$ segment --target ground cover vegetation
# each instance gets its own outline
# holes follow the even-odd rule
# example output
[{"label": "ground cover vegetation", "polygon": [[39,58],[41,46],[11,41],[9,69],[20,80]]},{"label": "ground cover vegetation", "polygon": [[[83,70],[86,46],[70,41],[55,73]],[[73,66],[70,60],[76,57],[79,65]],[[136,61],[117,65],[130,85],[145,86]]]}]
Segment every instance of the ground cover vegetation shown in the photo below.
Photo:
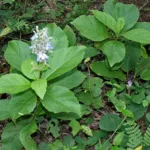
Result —
[{"label": "ground cover vegetation", "polygon": [[[104,4],[98,5],[98,1],[92,1],[88,0],[80,1],[76,0],[66,1],[61,0],[45,1],[32,1],[3,0],[0,4],[0,42],[1,44],[0,57],[0,127],[1,139],[0,150],[150,150],[150,115],[149,111],[150,97],[150,59],[149,55],[150,33],[150,23],[140,21],[140,10],[133,4],[125,4],[119,1],[111,0],[107,0]],[[148,2],[139,8],[144,8]]]}]

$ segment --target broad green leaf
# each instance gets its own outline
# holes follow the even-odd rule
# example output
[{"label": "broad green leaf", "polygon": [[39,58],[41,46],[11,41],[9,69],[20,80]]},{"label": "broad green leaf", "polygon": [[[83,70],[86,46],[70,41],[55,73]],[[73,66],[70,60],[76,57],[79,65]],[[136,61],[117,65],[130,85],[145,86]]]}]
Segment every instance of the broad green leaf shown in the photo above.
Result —
[{"label": "broad green leaf", "polygon": [[144,106],[142,107],[146,107],[150,105],[149,104],[148,100],[143,100],[142,105]]},{"label": "broad green leaf", "polygon": [[39,145],[38,150],[49,150],[49,143],[47,143],[41,142]]},{"label": "broad green leaf", "polygon": [[76,36],[74,32],[70,26],[66,25],[64,29],[64,31],[68,38],[69,42],[69,46],[74,46],[76,43]]},{"label": "broad green leaf", "polygon": [[99,97],[93,97],[92,102],[92,107],[95,109],[99,109],[103,107],[104,107],[103,101],[101,96],[97,96]]},{"label": "broad green leaf", "polygon": [[111,70],[109,70],[104,62],[99,61],[97,62],[92,63],[90,67],[92,71],[96,73],[97,75],[110,78],[116,78],[121,80],[125,80],[126,78],[122,71],[120,70],[115,71]]},{"label": "broad green leaf", "polygon": [[113,16],[113,13],[115,8],[115,4],[116,4],[115,0],[107,0],[104,5],[104,12],[112,16]]},{"label": "broad green leaf", "polygon": [[114,103],[115,107],[119,113],[120,112],[121,112],[126,109],[126,105],[124,101],[117,99],[116,100]]},{"label": "broad green leaf", "polygon": [[[78,114],[74,113],[68,113],[64,112],[63,114],[63,112],[59,113],[55,113],[49,112],[49,113],[53,119],[54,118],[64,120],[69,120],[76,119],[80,119],[81,118]],[[82,112],[82,108],[83,109],[81,105],[81,112]],[[83,114],[84,113],[82,113],[82,114]]]},{"label": "broad green leaf", "polygon": [[134,116],[133,112],[127,109],[125,109],[120,112],[125,116],[132,118],[134,118]]},{"label": "broad green leaf", "polygon": [[5,58],[8,63],[13,67],[20,71],[21,71],[21,65],[24,60],[28,58],[29,60],[31,53],[31,49],[29,49],[29,45],[21,41],[18,41],[14,40],[10,42],[9,41],[8,46],[5,53]]},{"label": "broad green leaf", "polygon": [[11,101],[7,100],[3,99],[5,100],[1,99],[0,102],[0,121],[5,120],[9,118],[10,118],[9,111],[9,102]]},{"label": "broad green leaf", "polygon": [[32,88],[41,99],[43,99],[46,92],[47,84],[47,83],[46,79],[39,79],[37,80],[32,82],[31,85]]},{"label": "broad green leaf", "polygon": [[5,150],[19,150],[23,147],[19,139],[19,133],[21,129],[29,123],[28,120],[22,120],[24,121],[17,122],[17,124],[12,123],[8,123],[6,126],[5,128],[4,126],[3,132],[1,137],[2,145],[2,149]]},{"label": "broad green leaf", "polygon": [[126,31],[130,29],[135,25],[139,18],[139,12],[138,8],[134,5],[132,4],[128,4],[118,3],[115,5],[115,9],[113,14],[114,18],[118,19],[120,18],[124,18],[125,20],[125,24],[123,30],[124,31]]},{"label": "broad green leaf", "polygon": [[99,124],[100,129],[107,131],[115,131],[121,123],[122,121],[122,120],[118,115],[112,114],[105,114],[105,115],[101,117]]},{"label": "broad green leaf", "polygon": [[110,140],[106,140],[103,144],[101,144],[101,140],[97,145],[96,143],[95,150],[106,150],[110,148],[112,146],[110,142],[108,141]]},{"label": "broad green leaf", "polygon": [[73,135],[67,135],[63,137],[63,144],[65,145],[65,149],[63,150],[77,150],[75,149],[78,147],[74,146],[75,145],[75,141],[73,137],[71,136]]},{"label": "broad green leaf", "polygon": [[42,100],[41,101],[42,105],[50,112],[57,113],[65,112],[67,113],[71,113],[71,112],[76,114],[80,116],[81,116],[81,109],[80,105],[78,101],[72,92],[68,89],[64,87],[58,86],[49,86],[45,95],[44,99]]},{"label": "broad green leaf", "polygon": [[23,128],[20,132],[19,137],[22,144],[26,150],[37,150],[37,148],[36,144],[32,138],[31,139],[31,134],[35,133],[37,130],[37,126],[35,121],[32,121],[32,122]]},{"label": "broad green leaf", "polygon": [[115,137],[113,141],[113,143],[115,146],[119,146],[121,143],[124,137],[124,132],[119,132]]},{"label": "broad green leaf", "polygon": [[110,15],[104,12],[103,12],[96,10],[92,10],[92,12],[97,19],[109,28],[115,32],[116,32],[116,28],[115,30],[116,24],[116,20]]},{"label": "broad green leaf", "polygon": [[124,150],[124,149],[116,146],[112,146],[111,149],[112,150]]},{"label": "broad green leaf", "polygon": [[144,29],[150,32],[150,22],[139,22],[132,28],[137,29]]},{"label": "broad green leaf", "polygon": [[110,66],[110,65],[107,58],[105,59],[105,63],[108,68],[108,69],[117,71],[118,70],[121,68],[122,64],[123,61],[120,62],[115,64],[111,67]]},{"label": "broad green leaf", "polygon": [[150,32],[144,29],[135,29],[131,30],[121,35],[124,37],[129,40],[137,42],[144,44],[150,44]]},{"label": "broad green leaf", "polygon": [[146,118],[149,123],[150,121],[150,112],[149,112],[146,114]]},{"label": "broad green leaf", "polygon": [[123,71],[128,72],[133,69],[135,69],[136,64],[137,64],[139,59],[141,55],[142,49],[141,50],[141,45],[137,43],[133,42],[128,42],[126,48],[126,53],[125,57],[123,61],[122,68]]},{"label": "broad green leaf", "polygon": [[56,140],[55,142],[51,143],[49,147],[50,147],[50,150],[63,150],[64,149],[64,145],[63,144],[60,140]]},{"label": "broad green leaf", "polygon": [[18,95],[12,97],[9,104],[9,112],[12,119],[14,120],[20,117],[21,116],[29,114],[33,111],[36,106],[37,99],[35,94],[31,91],[28,91],[28,92]]},{"label": "broad green leaf", "polygon": [[102,52],[106,55],[110,66],[111,67],[115,64],[120,62],[124,59],[125,55],[125,50],[126,52],[125,46],[122,42],[116,41],[109,41],[105,43],[102,48]]},{"label": "broad green leaf", "polygon": [[15,74],[11,73],[11,74],[4,75],[1,77],[0,78],[0,93],[2,93],[15,94],[23,91],[29,89],[31,85],[30,86],[30,81],[29,81],[21,75],[17,74]]},{"label": "broad green leaf", "polygon": [[108,68],[108,69],[116,71],[120,69],[122,65],[122,61],[123,62],[122,60],[121,62],[114,64],[111,68],[110,65],[107,58],[105,59],[105,63]]},{"label": "broad green leaf", "polygon": [[30,79],[34,79],[34,80],[39,78],[40,76],[40,71],[38,69],[38,65],[36,61],[28,59],[27,59],[22,63],[21,68],[21,70],[25,76],[29,78]]},{"label": "broad green leaf", "polygon": [[133,102],[137,104],[141,104],[145,98],[145,89],[140,89],[142,90],[136,91],[135,95],[133,92],[131,96]]},{"label": "broad green leaf", "polygon": [[47,78],[47,80],[51,80],[71,70],[77,66],[82,60],[84,56],[84,51],[85,47],[83,46],[75,46],[73,47],[62,49],[59,51],[54,51],[52,58],[48,59],[50,60],[49,63],[50,68],[45,72],[42,75],[43,78]]},{"label": "broad green leaf", "polygon": [[146,80],[150,80],[150,68],[146,68],[148,69],[145,69],[141,72],[140,77],[141,79]]},{"label": "broad green leaf", "polygon": [[137,120],[143,117],[147,110],[147,107],[144,107],[140,104],[131,103],[127,105],[127,109],[133,112],[134,115],[134,119]]},{"label": "broad green leaf", "polygon": [[82,129],[79,122],[75,120],[71,120],[69,124],[69,125],[72,129],[72,133],[74,137],[81,129]]},{"label": "broad green leaf", "polygon": [[143,71],[150,68],[150,57],[146,58],[145,58],[140,61],[136,66],[136,69],[135,76],[139,76]]},{"label": "broad green leaf", "polygon": [[50,23],[52,24],[49,24],[46,26],[48,30],[48,36],[51,37],[52,37],[52,45],[54,46],[54,50],[61,50],[63,48],[67,48],[68,46],[68,40],[66,35],[64,31],[54,23]]},{"label": "broad green leaf", "polygon": [[140,61],[136,66],[136,69],[135,76],[139,76],[142,72],[143,71],[146,69],[149,69],[150,67],[150,57],[146,58],[145,58]]},{"label": "broad green leaf", "polygon": [[[95,145],[100,142],[100,139],[105,138],[106,135],[107,137],[107,132],[100,130],[96,131],[93,131],[93,136],[88,138],[87,143],[88,146],[90,147]],[[96,150],[95,148],[94,150]]]},{"label": "broad green leaf", "polygon": [[82,103],[83,103],[83,104],[88,106],[92,104],[92,100],[93,98],[90,92],[81,92],[77,95],[77,99]]},{"label": "broad green leaf", "polygon": [[121,17],[120,19],[119,17],[116,23],[115,31],[117,34],[118,37],[123,28],[125,24],[125,19]]},{"label": "broad green leaf", "polygon": [[93,16],[85,16],[83,15],[79,17],[72,22],[70,23],[72,24],[76,27],[74,28],[78,28],[76,29],[79,30],[81,34],[82,35],[87,38],[93,41],[102,41],[108,38],[109,36],[109,35],[104,25],[100,22]]},{"label": "broad green leaf", "polygon": [[3,3],[3,4],[7,4],[7,3],[11,4],[16,0],[4,0]]},{"label": "broad green leaf", "polygon": [[[75,139],[76,143],[79,145],[86,146],[87,144],[87,143],[86,139],[85,139],[80,136],[76,136]],[[85,148],[86,147],[82,148],[85,149]]]},{"label": "broad green leaf", "polygon": [[101,52],[96,49],[97,48],[91,47],[87,47],[85,50],[85,54],[84,58],[89,58],[97,55]]},{"label": "broad green leaf", "polygon": [[52,80],[51,84],[55,85],[59,85],[65,87],[69,89],[71,89],[75,87],[76,87],[83,82],[86,77],[83,73],[77,70],[73,70],[69,72],[68,72],[60,77],[56,78],[57,79]]},{"label": "broad green leaf", "polygon": [[148,52],[145,46],[144,48],[144,45],[141,45],[142,52],[141,55],[142,58],[148,58]]},{"label": "broad green leaf", "polygon": [[109,99],[114,105],[118,112],[122,112],[122,110],[126,109],[126,105],[124,101],[121,100],[116,97],[115,98],[116,92],[116,88],[113,88],[113,90],[110,90],[107,94],[107,95],[109,98]]},{"label": "broad green leaf", "polygon": [[85,80],[82,86],[84,89],[90,91],[90,94],[93,94],[91,95],[95,97],[100,96],[101,92],[101,88],[102,88],[104,84],[103,85],[103,80],[99,78],[95,77],[90,77],[88,78],[86,79],[88,80]]}]

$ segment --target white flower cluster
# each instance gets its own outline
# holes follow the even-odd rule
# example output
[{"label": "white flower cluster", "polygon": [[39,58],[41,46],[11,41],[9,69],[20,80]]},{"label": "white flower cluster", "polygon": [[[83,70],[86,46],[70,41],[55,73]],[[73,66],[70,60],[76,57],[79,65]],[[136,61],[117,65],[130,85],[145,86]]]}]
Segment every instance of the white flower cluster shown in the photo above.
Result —
[{"label": "white flower cluster", "polygon": [[133,83],[131,80],[128,80],[127,84],[127,88],[131,88],[131,87]]},{"label": "white flower cluster", "polygon": [[31,38],[32,43],[31,41],[32,46],[31,44],[30,49],[32,49],[32,53],[36,54],[37,56],[37,62],[44,63],[42,62],[46,63],[48,59],[48,55],[47,55],[50,51],[50,53],[54,52],[52,50],[55,48],[52,46],[51,39],[52,41],[52,37],[48,37],[47,30],[47,28],[43,28],[42,30],[39,30],[38,26],[36,26],[36,31],[34,31],[34,35]]}]

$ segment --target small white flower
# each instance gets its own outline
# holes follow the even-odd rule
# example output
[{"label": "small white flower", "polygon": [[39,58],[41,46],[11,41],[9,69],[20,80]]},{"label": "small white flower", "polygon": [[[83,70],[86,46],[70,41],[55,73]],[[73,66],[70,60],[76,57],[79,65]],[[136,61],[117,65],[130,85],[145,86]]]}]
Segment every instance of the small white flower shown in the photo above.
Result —
[{"label": "small white flower", "polygon": [[48,57],[45,53],[39,52],[37,55],[37,62],[46,62],[48,58]]},{"label": "small white flower", "polygon": [[54,48],[51,44],[51,42],[47,43],[47,44],[45,48],[47,50],[53,50]]},{"label": "small white flower", "polygon": [[36,32],[39,32],[39,28],[40,27],[36,26]]},{"label": "small white flower", "polygon": [[128,88],[129,86],[129,89],[132,85],[133,84],[131,80],[128,80],[127,85]]},{"label": "small white flower", "polygon": [[38,34],[36,33],[35,32],[34,36],[31,37],[31,39],[32,41],[38,39]]}]

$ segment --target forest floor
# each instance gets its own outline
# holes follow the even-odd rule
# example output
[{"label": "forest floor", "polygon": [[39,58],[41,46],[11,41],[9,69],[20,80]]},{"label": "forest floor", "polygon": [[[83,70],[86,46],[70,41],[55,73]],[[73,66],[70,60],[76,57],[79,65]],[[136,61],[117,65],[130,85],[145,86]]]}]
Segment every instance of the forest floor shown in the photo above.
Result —
[{"label": "forest floor", "polygon": [[[150,22],[150,0],[118,0],[126,4],[135,4],[140,10],[140,20],[138,21],[149,22]],[[9,67],[8,66],[3,57],[0,57],[0,73],[8,72]],[[48,138],[52,141],[54,140],[51,136],[47,137],[46,139],[42,136],[41,135],[40,133],[37,133],[34,138],[35,139],[37,143],[42,142],[40,141],[46,142],[46,140]],[[61,122],[61,128],[60,128],[62,136],[65,134],[65,135],[69,134],[70,130],[69,132],[68,126],[66,126],[65,122]],[[94,1],[93,4],[90,9],[93,8],[97,8],[98,5],[103,5],[105,1],[106,0],[92,0]],[[93,111],[90,117],[99,118],[101,117],[99,112]],[[4,126],[5,126],[7,121],[3,121],[5,122],[0,122],[0,138]],[[46,127],[47,120],[45,119],[43,123],[42,125],[41,123],[41,129],[43,129],[43,133]],[[98,125],[98,122],[94,122],[91,128],[92,128],[96,129]],[[6,98],[7,95],[0,95],[0,99]],[[94,146],[93,148],[87,149],[90,150],[94,150]],[[48,134],[46,133],[45,133],[46,135]],[[109,110],[109,105],[108,108]]]}]

